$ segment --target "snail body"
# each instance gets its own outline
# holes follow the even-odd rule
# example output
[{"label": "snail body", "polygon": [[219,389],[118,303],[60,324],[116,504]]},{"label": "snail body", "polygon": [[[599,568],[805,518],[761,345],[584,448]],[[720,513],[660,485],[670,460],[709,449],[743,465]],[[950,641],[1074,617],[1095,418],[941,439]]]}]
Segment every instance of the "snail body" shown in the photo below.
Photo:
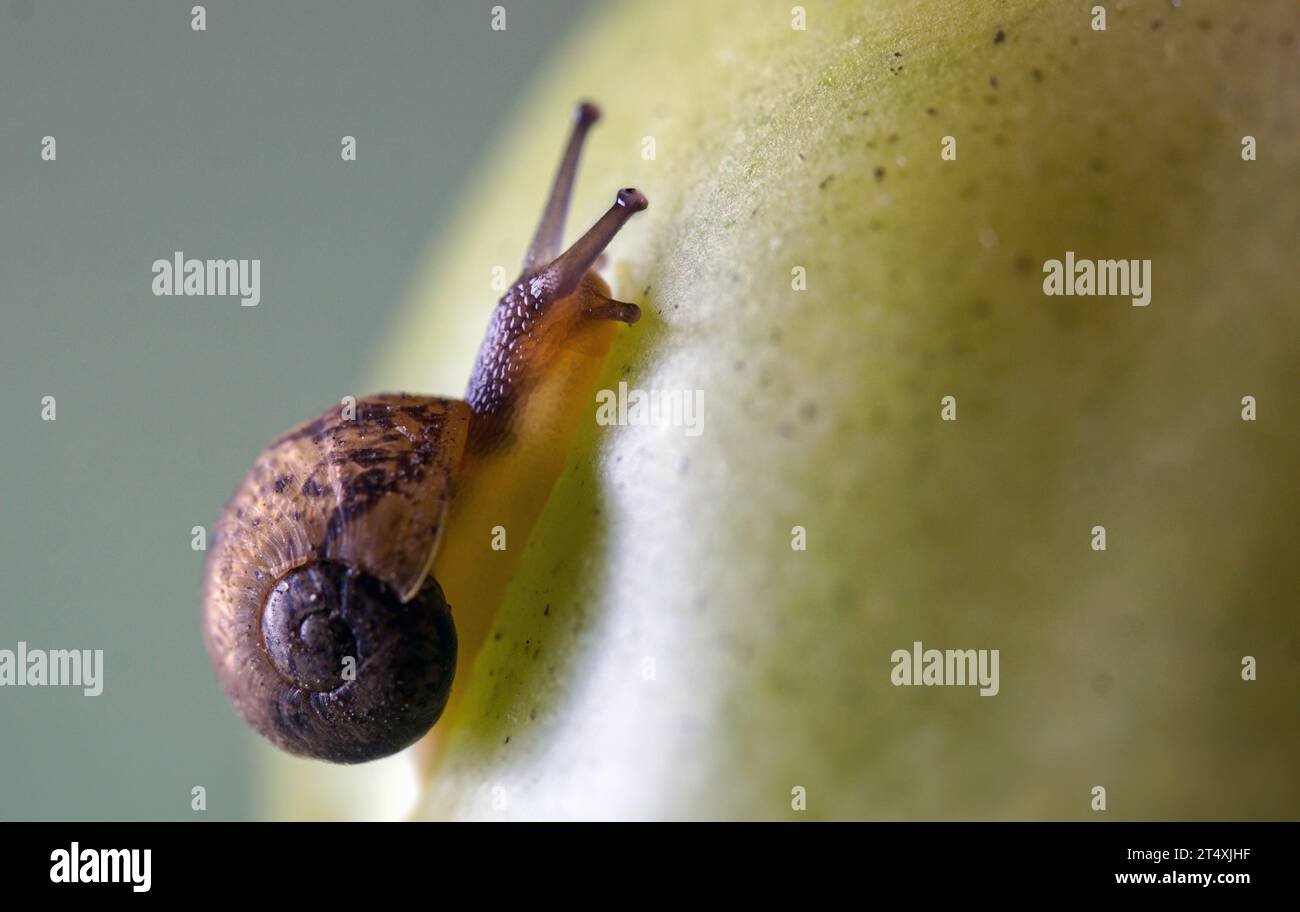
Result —
[{"label": "snail body", "polygon": [[[277,438],[258,456],[215,527],[204,579],[203,636],[219,679],[239,714],[269,740],[287,752],[342,763],[364,762],[402,750],[424,736],[448,707],[457,670],[468,667],[488,633],[517,555],[551,490],[619,323],[636,322],[637,306],[615,300],[591,266],[628,218],[648,205],[638,190],[620,190],[613,205],[581,239],[559,252],[581,144],[600,112],[587,103],[578,107],[572,135],[520,276],[498,303],[463,400],[396,393],[375,395],[327,412]],[[490,529],[507,527],[513,542],[508,553],[491,550]]]}]

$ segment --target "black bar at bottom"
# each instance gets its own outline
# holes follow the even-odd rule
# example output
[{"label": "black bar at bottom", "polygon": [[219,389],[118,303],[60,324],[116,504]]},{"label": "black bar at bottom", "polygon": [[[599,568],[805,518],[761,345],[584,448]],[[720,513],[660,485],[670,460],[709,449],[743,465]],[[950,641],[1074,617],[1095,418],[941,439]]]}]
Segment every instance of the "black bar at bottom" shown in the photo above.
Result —
[{"label": "black bar at bottom", "polygon": [[1228,901],[1251,890],[1286,891],[1291,884],[1300,825],[1291,823],[974,823],[641,824],[292,824],[188,823],[0,823],[0,889],[7,898],[34,892],[83,900],[146,895],[263,902],[279,897],[335,903],[350,900],[446,903],[452,890],[470,900],[538,901],[590,895],[614,905],[661,894],[664,901],[681,901],[689,885],[716,885],[734,893],[801,896],[800,890],[849,889],[862,899],[888,895],[985,897],[1109,892],[1188,897],[1194,892]]}]

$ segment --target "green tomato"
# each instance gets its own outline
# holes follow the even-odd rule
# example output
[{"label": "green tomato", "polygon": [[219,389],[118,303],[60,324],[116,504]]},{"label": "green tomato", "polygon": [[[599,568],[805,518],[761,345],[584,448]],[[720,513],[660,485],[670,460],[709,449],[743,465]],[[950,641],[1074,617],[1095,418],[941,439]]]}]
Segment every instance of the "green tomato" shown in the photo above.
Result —
[{"label": "green tomato", "polygon": [[[1300,87],[1297,6],[1285,0],[1180,7],[1160,0],[1108,4],[1104,32],[1086,4],[854,1],[809,4],[802,31],[786,3],[621,3],[587,21],[535,87],[466,195],[462,216],[433,249],[371,385],[460,394],[495,299],[493,267],[513,279],[558,157],[573,102],[590,96],[604,107],[580,170],[569,236],[587,227],[622,185],[642,188],[652,204],[612,245],[608,273],[615,296],[641,305],[645,318],[618,338],[601,387],[703,393],[697,426],[600,426],[593,412],[523,556],[493,638],[468,681],[466,711],[448,724],[445,765],[423,781],[409,764],[280,776],[281,811],[464,818],[1094,818],[1094,787],[1107,789],[1107,814],[1123,818],[1295,817],[1300,810],[1295,553],[1300,425],[1295,418]],[[1149,304],[1134,307],[1129,296],[1047,296],[1045,262],[1074,258],[1150,260]],[[999,650],[997,696],[969,686],[896,686],[894,651],[926,648]],[[1242,680],[1245,656],[1258,661],[1257,681]],[[1258,420],[1242,420],[1245,396],[1255,399]]]}]

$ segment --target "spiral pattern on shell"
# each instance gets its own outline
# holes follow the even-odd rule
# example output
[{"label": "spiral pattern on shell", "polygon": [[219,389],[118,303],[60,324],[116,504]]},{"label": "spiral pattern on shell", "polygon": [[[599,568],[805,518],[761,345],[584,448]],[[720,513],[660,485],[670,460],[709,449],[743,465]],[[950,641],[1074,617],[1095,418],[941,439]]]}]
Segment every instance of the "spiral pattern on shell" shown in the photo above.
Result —
[{"label": "spiral pattern on shell", "polygon": [[357,401],[354,415],[338,407],[276,440],[264,451],[231,500],[214,532],[205,581],[203,633],[213,664],[236,710],[261,734],[290,753],[343,763],[363,762],[391,754],[414,743],[436,722],[448,699],[456,664],[456,633],[442,587],[428,574],[437,550],[452,474],[463,452],[468,418],[463,402],[395,394]]},{"label": "spiral pattern on shell", "polygon": [[450,612],[437,581],[429,580],[416,597],[404,604],[379,581],[330,561],[297,567],[274,586],[258,634],[265,647],[246,650],[239,701],[263,709],[246,716],[265,737],[291,752],[340,763],[362,762],[384,756],[413,744],[433,726],[448,700],[455,667],[456,635]]}]

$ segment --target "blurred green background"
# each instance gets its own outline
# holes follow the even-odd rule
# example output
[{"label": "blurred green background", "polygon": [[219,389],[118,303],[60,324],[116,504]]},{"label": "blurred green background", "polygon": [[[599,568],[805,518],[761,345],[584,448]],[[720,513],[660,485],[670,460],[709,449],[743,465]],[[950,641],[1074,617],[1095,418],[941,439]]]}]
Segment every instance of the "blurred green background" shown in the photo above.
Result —
[{"label": "blurred green background", "polygon": [[[357,390],[340,385],[363,375],[403,290],[481,153],[506,127],[526,81],[586,7],[580,0],[511,5],[505,32],[490,30],[490,3],[384,3],[381,16],[367,4],[259,2],[208,4],[207,32],[191,32],[189,3],[84,4],[4,0],[0,10],[0,260],[5,439],[0,476],[0,647],[104,649],[104,693],[88,699],[77,688],[0,688],[0,819],[192,818],[190,788],[206,787],[209,818],[246,818],[253,813],[256,738],[231,712],[203,653],[197,618],[203,554],[191,549],[191,527],[210,526],[247,465],[270,437]],[[178,250],[199,258],[261,258],[262,304],[243,309],[235,297],[153,297],[151,263]],[[358,138],[358,161],[340,160],[340,137]],[[40,161],[41,138],[57,138],[57,162]],[[41,421],[41,399],[56,396],[57,422]]]}]

